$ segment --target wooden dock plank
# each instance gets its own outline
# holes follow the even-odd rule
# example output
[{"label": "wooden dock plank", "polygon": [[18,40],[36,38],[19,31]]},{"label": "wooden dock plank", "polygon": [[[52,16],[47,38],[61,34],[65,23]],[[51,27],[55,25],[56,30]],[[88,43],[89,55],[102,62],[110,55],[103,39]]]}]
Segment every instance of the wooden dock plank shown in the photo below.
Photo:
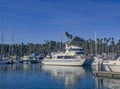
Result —
[{"label": "wooden dock plank", "polygon": [[120,72],[110,72],[102,71],[99,71],[95,72],[95,74],[96,77],[100,77],[111,78],[120,79]]}]

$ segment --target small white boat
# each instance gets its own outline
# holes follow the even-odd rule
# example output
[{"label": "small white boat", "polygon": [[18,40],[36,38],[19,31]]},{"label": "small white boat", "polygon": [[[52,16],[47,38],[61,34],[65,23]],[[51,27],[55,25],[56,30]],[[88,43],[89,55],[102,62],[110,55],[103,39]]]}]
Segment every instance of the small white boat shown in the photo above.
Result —
[{"label": "small white boat", "polygon": [[85,55],[84,54],[83,48],[75,46],[71,46],[70,44],[66,43],[66,48],[64,49],[66,49],[65,53],[61,52],[57,53],[53,53],[52,52],[51,57],[43,59],[42,62],[43,64],[52,65],[60,65],[69,66],[67,65],[72,66],[82,66],[84,63],[86,59]]},{"label": "small white boat", "polygon": [[103,64],[106,65],[111,65],[114,66],[112,65],[120,66],[120,57],[119,57],[115,60],[105,60]]},{"label": "small white boat", "polygon": [[20,63],[28,63],[26,64],[33,63],[38,63],[42,62],[38,59],[40,58],[32,55],[28,55],[30,56],[25,56],[22,58],[21,59],[19,62]]},{"label": "small white boat", "polygon": [[30,63],[29,58],[29,56],[23,56],[19,62],[19,63],[23,63],[27,64]]},{"label": "small white boat", "polygon": [[104,65],[104,71],[113,72],[120,72],[120,65]]},{"label": "small white boat", "polygon": [[104,70],[107,71],[116,72],[120,72],[120,57],[119,57],[115,60],[106,60],[103,62]]}]

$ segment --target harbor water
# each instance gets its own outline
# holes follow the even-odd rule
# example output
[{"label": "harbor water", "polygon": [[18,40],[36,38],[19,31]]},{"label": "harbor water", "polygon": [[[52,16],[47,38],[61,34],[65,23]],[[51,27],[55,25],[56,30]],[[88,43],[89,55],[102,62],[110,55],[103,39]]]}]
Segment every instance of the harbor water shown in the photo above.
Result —
[{"label": "harbor water", "polygon": [[94,72],[96,68],[95,66],[93,67],[84,67],[76,66],[78,67],[70,66],[50,66],[38,64],[14,64],[12,65],[0,65],[0,89],[120,89],[120,80],[118,79],[103,78],[97,77],[94,76]]}]

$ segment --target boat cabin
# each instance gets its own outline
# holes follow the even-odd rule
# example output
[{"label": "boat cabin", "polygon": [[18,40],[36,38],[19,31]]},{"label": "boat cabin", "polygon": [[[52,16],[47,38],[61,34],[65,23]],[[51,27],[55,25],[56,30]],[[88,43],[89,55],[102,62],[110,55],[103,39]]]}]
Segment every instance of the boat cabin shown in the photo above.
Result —
[{"label": "boat cabin", "polygon": [[84,52],[83,48],[75,46],[69,46],[71,47],[66,47],[66,52],[64,53],[72,53],[80,55],[78,54],[84,54]]}]

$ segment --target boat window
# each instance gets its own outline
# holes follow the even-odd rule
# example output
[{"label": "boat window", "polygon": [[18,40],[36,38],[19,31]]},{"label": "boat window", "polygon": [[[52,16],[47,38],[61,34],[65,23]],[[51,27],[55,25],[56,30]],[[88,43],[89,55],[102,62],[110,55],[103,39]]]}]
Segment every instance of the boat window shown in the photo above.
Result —
[{"label": "boat window", "polygon": [[65,59],[73,59],[75,57],[71,56],[65,56]]},{"label": "boat window", "polygon": [[76,52],[76,54],[84,54],[84,52]]},{"label": "boat window", "polygon": [[57,56],[57,59],[63,59],[65,57],[63,56]]}]

